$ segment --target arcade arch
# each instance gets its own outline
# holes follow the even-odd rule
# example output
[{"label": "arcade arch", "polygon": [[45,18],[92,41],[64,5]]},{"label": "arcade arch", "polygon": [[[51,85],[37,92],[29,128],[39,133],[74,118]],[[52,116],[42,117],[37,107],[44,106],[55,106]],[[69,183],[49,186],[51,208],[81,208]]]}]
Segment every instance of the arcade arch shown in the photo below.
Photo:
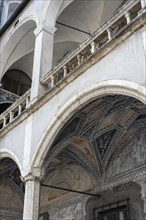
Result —
[{"label": "arcade arch", "polygon": [[41,140],[32,159],[32,167],[37,167],[41,168],[43,164],[45,156],[46,156],[55,138],[62,128],[67,121],[72,117],[75,112],[79,109],[86,103],[95,99],[108,95],[123,95],[135,98],[141,102],[145,105],[146,103],[146,98],[145,100],[146,93],[145,88],[133,82],[121,80],[106,80],[108,81],[103,81],[96,84],[79,93],[75,96],[59,110],[58,114],[53,118],[51,124],[50,122],[48,128],[46,131],[43,135]]},{"label": "arcade arch", "polygon": [[1,194],[0,205],[1,209],[0,210],[0,215],[2,220],[11,218],[12,220],[17,219],[21,219],[23,214],[23,210],[24,190],[24,184],[21,180],[20,175],[21,175],[20,170],[17,165],[12,158],[13,158],[14,155],[10,155],[10,153],[5,151],[4,153],[4,150],[2,154],[1,152],[0,165],[0,196]]},{"label": "arcade arch", "polygon": [[[45,176],[43,180],[43,184],[62,187],[69,189],[84,191],[91,190],[100,190],[102,197],[101,201],[105,203],[104,199],[108,194],[108,192],[102,192],[104,188],[113,177],[118,179],[121,174],[126,176],[128,172],[132,173],[146,165],[146,159],[144,155],[146,148],[145,142],[146,128],[146,115],[144,93],[140,97],[138,93],[134,92],[134,87],[136,84],[130,89],[122,84],[119,86],[112,86],[110,89],[111,81],[109,88],[104,85],[99,89],[93,87],[89,97],[89,89],[87,94],[83,93],[76,97],[77,105],[73,110],[73,104],[68,106],[71,112],[67,116],[67,112],[63,112],[62,116],[57,119],[55,125],[59,119],[62,124],[60,129],[50,128],[54,133],[54,137],[49,147],[42,163],[45,168]],[[41,186],[41,210],[44,206],[49,208],[51,204],[57,202],[58,200],[69,199],[75,196],[70,193],[66,193]],[[118,193],[114,195],[114,199],[109,199],[109,203],[115,201],[118,197]],[[128,194],[132,202],[130,208],[133,209],[133,201],[132,194]],[[130,185],[123,185],[126,191]],[[122,198],[126,199],[127,194],[123,194]],[[143,211],[141,210],[139,215],[143,216]],[[130,183],[130,177],[126,181]],[[132,215],[134,217],[136,212],[134,211]],[[135,185],[132,185],[134,191]],[[143,103],[138,100],[142,99]],[[46,136],[49,136],[49,132]],[[139,188],[137,193],[139,193]]]},{"label": "arcade arch", "polygon": [[2,52],[1,62],[2,66],[1,67],[1,78],[12,65],[14,65],[14,63],[23,58],[23,62],[25,62],[25,59],[24,61],[25,56],[33,51],[34,51],[35,39],[35,37],[33,31],[35,30],[36,26],[36,22],[33,20],[29,20],[25,22],[26,23],[21,22],[21,26],[20,24],[11,35],[7,41],[2,47],[2,49],[1,54]]},{"label": "arcade arch", "polygon": [[18,167],[21,173],[22,169],[22,165],[19,159],[15,153],[9,149],[7,148],[2,148],[1,146],[0,153],[0,159],[7,158],[9,158],[15,162]]},{"label": "arcade arch", "polygon": [[7,71],[3,77],[2,80],[2,88],[15,94],[19,96],[23,95],[29,88],[30,90],[31,85],[31,81],[29,77],[28,78],[27,74],[17,69],[12,69],[8,71]]},{"label": "arcade arch", "polygon": [[[83,1],[75,0],[73,1],[66,1],[58,3],[58,13],[54,13],[54,15],[50,17],[54,18],[54,23],[52,20],[52,25],[56,27],[57,29],[55,33],[54,41],[54,45],[58,44],[57,45],[57,51],[55,46],[54,50],[54,57],[55,59],[53,63],[54,65],[56,64],[56,60],[58,61],[65,56],[76,46],[76,47],[95,32],[100,26],[106,22],[121,5],[123,0],[119,1]],[[49,4],[48,10],[51,10],[51,5],[53,8],[53,1]],[[50,22],[50,21],[49,17],[46,16],[46,21]],[[64,47],[65,42],[66,42],[66,46]],[[57,53],[58,49],[60,54]],[[47,13],[48,15],[49,16],[49,13]],[[70,44],[67,43],[70,42]]]}]

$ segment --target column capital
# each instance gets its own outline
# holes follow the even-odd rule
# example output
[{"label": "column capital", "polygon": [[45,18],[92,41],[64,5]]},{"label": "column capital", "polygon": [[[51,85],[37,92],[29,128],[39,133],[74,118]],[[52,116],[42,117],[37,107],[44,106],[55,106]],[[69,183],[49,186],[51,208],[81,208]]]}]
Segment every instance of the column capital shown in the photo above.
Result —
[{"label": "column capital", "polygon": [[54,27],[49,26],[46,22],[45,22],[41,24],[37,26],[37,27],[34,31],[35,37],[36,37],[43,31],[48,33],[49,34],[54,35],[54,34],[57,29]]},{"label": "column capital", "polygon": [[22,174],[21,179],[23,182],[32,181],[41,181],[43,179],[44,175],[44,169],[36,168],[34,168],[31,170],[23,172],[23,176]]},{"label": "column capital", "polygon": [[26,177],[21,177],[21,179],[23,182],[32,181],[40,181],[40,179],[39,178],[34,176],[30,174],[31,175],[24,176]]}]

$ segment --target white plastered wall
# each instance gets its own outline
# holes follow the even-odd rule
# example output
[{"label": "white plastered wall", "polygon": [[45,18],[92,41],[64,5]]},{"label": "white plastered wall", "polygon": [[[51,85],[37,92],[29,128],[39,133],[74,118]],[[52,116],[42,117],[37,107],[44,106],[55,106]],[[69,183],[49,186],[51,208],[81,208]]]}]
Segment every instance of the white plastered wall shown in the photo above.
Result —
[{"label": "white plastered wall", "polygon": [[[144,52],[141,34],[140,30],[124,42],[117,48],[74,80],[58,93],[45,103],[29,118],[14,128],[1,138],[1,148],[8,148],[16,154],[23,165],[21,167],[30,167],[30,163],[36,167],[40,167],[47,152],[53,140],[63,125],[79,107],[91,99],[110,94],[122,94],[132,96],[146,103],[145,92],[145,67]],[[28,139],[26,132],[29,136],[29,132],[31,132],[31,139]]]}]

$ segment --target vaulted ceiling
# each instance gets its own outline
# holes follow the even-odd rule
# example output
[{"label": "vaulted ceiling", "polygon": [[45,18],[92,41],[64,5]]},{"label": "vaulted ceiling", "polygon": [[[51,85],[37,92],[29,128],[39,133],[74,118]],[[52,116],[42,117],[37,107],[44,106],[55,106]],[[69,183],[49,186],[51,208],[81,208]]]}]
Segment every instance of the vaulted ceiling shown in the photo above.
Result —
[{"label": "vaulted ceiling", "polygon": [[55,173],[57,169],[65,167],[70,164],[77,164],[81,166],[95,178],[95,183],[101,178],[103,178],[112,160],[126,147],[132,143],[135,139],[143,134],[146,130],[146,108],[144,104],[137,100],[131,97],[120,95],[110,95],[108,96],[102,97],[87,104],[83,108],[76,112],[72,118],[69,121],[62,129],[56,138],[51,148],[46,157],[45,163],[47,168],[47,175]]},{"label": "vaulted ceiling", "polygon": [[21,180],[20,175],[21,177],[20,171],[17,165],[12,159],[8,158],[0,158],[0,181],[3,182],[7,181],[11,183],[19,192],[22,197],[23,197],[24,191],[24,184]]},{"label": "vaulted ceiling", "polygon": [[[101,179],[106,179],[108,169],[122,151],[130,146],[134,147],[134,141],[138,139],[139,141],[135,149],[134,153],[139,150],[145,141],[141,142],[141,138],[145,137],[146,133],[146,106],[139,101],[131,97],[120,95],[108,95],[89,102],[82,106],[64,126],[55,139],[45,159],[46,174],[44,182],[56,186],[83,191],[91,188],[98,184]],[[22,196],[24,192],[24,185],[20,178],[20,172],[15,162],[8,158],[0,159],[0,179],[8,181],[14,185]],[[41,198],[41,206],[48,204],[48,202],[57,197],[64,196],[65,192],[43,188]],[[146,164],[146,157],[139,156],[140,161],[136,161],[136,167],[140,163]],[[126,154],[122,154],[125,161],[126,159]],[[130,160],[130,167],[134,166],[133,165]],[[112,167],[109,172],[113,172]],[[130,158],[132,157],[129,150]],[[141,156],[143,154],[141,149]],[[121,166],[127,166],[125,164]]]},{"label": "vaulted ceiling", "polygon": [[110,19],[113,15],[126,1],[127,0],[116,0],[118,1],[112,0],[75,0],[67,6],[61,13],[57,19],[57,21],[56,25],[57,31],[55,32],[54,45],[54,49],[53,66],[62,58],[69,52],[74,48],[76,47],[92,34],[102,25]]}]

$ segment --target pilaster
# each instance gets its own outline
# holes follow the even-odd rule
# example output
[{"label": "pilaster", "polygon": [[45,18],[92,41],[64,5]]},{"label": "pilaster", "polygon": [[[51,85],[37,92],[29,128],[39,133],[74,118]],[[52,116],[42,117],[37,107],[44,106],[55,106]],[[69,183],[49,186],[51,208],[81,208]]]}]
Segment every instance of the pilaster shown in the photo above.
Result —
[{"label": "pilaster", "polygon": [[35,45],[34,55],[33,70],[32,80],[31,95],[31,102],[34,102],[43,92],[44,94],[45,89],[46,88],[41,85],[40,84],[40,78],[46,74],[50,71],[52,67],[53,53],[54,34],[56,30],[57,29],[53,27],[49,27],[46,23],[44,23],[40,25],[34,30],[35,38],[36,36]]}]

